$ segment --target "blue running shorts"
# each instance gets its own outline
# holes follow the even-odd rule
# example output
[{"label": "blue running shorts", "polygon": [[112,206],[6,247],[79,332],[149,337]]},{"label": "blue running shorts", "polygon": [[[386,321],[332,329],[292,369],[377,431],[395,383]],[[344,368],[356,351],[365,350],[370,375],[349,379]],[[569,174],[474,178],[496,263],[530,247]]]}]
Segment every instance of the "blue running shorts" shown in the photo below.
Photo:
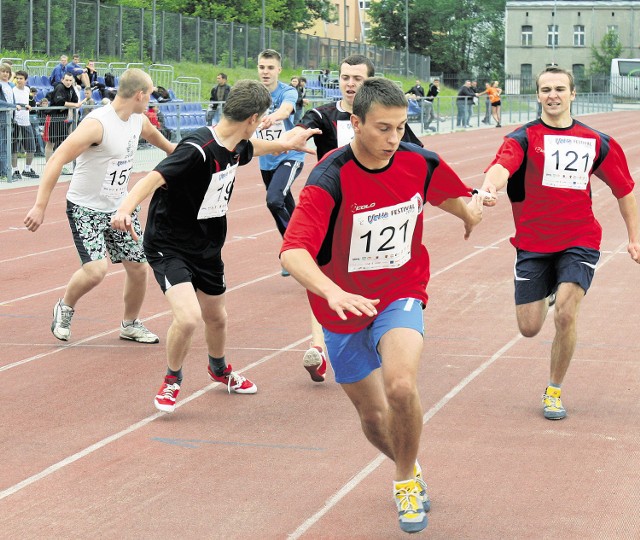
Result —
[{"label": "blue running shorts", "polygon": [[341,384],[354,383],[366,378],[373,371],[381,367],[382,361],[377,349],[377,345],[384,334],[395,328],[411,328],[424,335],[423,305],[421,301],[411,298],[395,300],[381,312],[377,316],[369,326],[359,332],[348,334],[340,334],[324,329],[324,335],[330,362],[334,371],[336,382]]}]

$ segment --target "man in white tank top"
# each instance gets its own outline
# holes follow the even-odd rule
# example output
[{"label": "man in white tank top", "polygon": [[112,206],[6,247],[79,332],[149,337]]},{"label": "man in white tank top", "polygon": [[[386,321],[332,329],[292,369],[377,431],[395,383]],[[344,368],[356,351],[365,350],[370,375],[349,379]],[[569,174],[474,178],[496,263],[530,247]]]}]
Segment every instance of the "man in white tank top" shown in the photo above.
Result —
[{"label": "man in white tank top", "polygon": [[[127,69],[120,78],[118,92],[112,104],[92,111],[77,128],[59,147],[46,164],[34,207],[28,212],[24,222],[30,231],[35,232],[43,222],[46,208],[65,163],[78,160],[67,194],[67,214],[82,266],[72,275],[64,294],[54,307],[51,329],[56,338],[66,341],[70,338],[70,324],[77,302],[104,279],[108,269],[107,254],[114,264],[122,262],[126,273],[124,297],[124,315],[120,330],[120,338],[145,343],[158,343],[158,337],[147,329],[138,318],[146,291],[148,268],[141,242],[134,241],[129,234],[118,231],[110,226],[111,217],[125,197],[139,138],[142,137],[168,154],[172,153],[175,147],[149,121],[143,113],[147,108],[153,85],[151,78],[140,69]],[[136,227],[140,235],[142,231],[136,214]]]}]

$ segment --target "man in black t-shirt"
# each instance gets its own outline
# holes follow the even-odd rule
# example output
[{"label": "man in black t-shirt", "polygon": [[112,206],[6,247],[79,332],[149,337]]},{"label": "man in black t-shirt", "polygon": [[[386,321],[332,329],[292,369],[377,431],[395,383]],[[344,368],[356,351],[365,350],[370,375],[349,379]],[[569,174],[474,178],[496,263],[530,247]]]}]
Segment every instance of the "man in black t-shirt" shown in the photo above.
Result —
[{"label": "man in black t-shirt", "polygon": [[258,390],[255,384],[233,370],[225,359],[226,324],[224,265],[221,256],[227,230],[226,216],[238,166],[247,164],[253,156],[295,150],[306,150],[306,142],[317,130],[269,141],[251,138],[271,103],[271,94],[259,81],[237,81],[229,94],[220,122],[214,127],[202,127],[182,139],[174,151],[133,187],[112,219],[112,227],[130,232],[137,239],[131,225],[131,215],[139,203],[152,194],[144,240],[145,255],[171,307],[173,319],[167,335],[167,352],[168,370],[155,400],[156,409],[173,413],[182,380],[182,368],[197,321],[203,320],[209,359],[208,373],[212,380],[223,383],[231,393],[253,394]]},{"label": "man in black t-shirt", "polygon": [[80,108],[86,99],[80,101],[74,87],[75,80],[73,74],[69,72],[64,74],[62,81],[57,84],[52,93],[49,105],[52,107],[66,107],[66,109],[61,108],[50,111],[46,119],[44,130],[45,152],[45,160],[48,161],[56,148],[66,139],[70,132],[71,122],[70,113],[72,108]]}]

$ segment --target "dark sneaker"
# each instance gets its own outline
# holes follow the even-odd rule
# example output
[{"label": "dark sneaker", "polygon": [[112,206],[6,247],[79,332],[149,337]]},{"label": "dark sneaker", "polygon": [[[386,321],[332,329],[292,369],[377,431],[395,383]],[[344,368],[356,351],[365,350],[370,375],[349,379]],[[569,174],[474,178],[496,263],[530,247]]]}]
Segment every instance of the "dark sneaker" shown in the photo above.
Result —
[{"label": "dark sneaker", "polygon": [[33,170],[29,170],[31,171],[22,171],[22,175],[23,177],[32,178],[39,178],[39,175]]},{"label": "dark sneaker", "polygon": [[17,181],[22,180],[22,176],[19,171],[14,171],[12,175],[12,181]]},{"label": "dark sneaker", "polygon": [[222,376],[217,376],[208,366],[208,373],[211,380],[222,383],[226,385],[229,393],[233,390],[234,392],[244,394],[252,394],[257,392],[257,386],[246,378],[232,371],[232,367],[229,363]]}]

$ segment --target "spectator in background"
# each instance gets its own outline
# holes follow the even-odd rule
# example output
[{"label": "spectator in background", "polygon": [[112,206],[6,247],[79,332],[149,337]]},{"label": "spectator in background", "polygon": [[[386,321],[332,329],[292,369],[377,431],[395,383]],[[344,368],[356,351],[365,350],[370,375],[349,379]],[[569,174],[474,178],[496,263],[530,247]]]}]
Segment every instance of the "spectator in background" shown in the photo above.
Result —
[{"label": "spectator in background", "polygon": [[170,133],[166,130],[165,126],[164,115],[160,110],[157,104],[150,103],[149,107],[145,114],[149,119],[150,123],[163,134],[163,136],[169,140],[171,140]]},{"label": "spectator in background", "polygon": [[210,102],[206,120],[209,125],[218,123],[221,117],[223,107],[223,103],[227,100],[231,88],[228,82],[228,78],[226,74],[221,72],[216,76],[217,85],[212,88],[210,94]]},{"label": "spectator in background", "polygon": [[[26,85],[28,78],[28,73],[21,70],[15,73],[16,87],[12,89],[16,108],[12,132],[12,181],[22,180],[22,177],[35,178],[39,178],[39,176],[31,167],[34,158],[35,148],[35,140],[32,131],[29,112],[32,106],[29,104],[30,94],[29,89]],[[18,166],[18,152],[22,150],[26,155],[26,164],[21,175]]]},{"label": "spectator in background", "polygon": [[502,90],[499,86],[499,81],[494,81],[492,85],[488,86],[480,95],[487,94],[489,97],[491,105],[491,112],[493,117],[496,122],[496,126],[497,128],[501,127],[501,97]]},{"label": "spectator in background", "polygon": [[478,93],[477,80],[471,80],[471,88],[474,94],[474,96],[469,104],[468,108],[467,113],[466,125],[470,127],[471,121],[473,114],[473,106],[478,104]]},{"label": "spectator in background", "polygon": [[430,129],[435,131],[436,128],[430,127],[431,122],[436,119],[434,108],[434,101],[440,91],[440,78],[435,78],[430,85],[423,103],[424,112],[423,123],[423,129]]},{"label": "spectator in background", "polygon": [[456,103],[457,109],[457,127],[471,127],[467,122],[468,114],[468,110],[472,105],[475,93],[471,87],[471,80],[466,80],[462,87],[458,91]]},{"label": "spectator in background", "polygon": [[74,54],[71,62],[66,65],[66,72],[71,73],[74,77],[75,83],[79,85],[83,88],[90,88],[90,82],[89,77],[86,69],[79,65],[80,59],[79,54]]},{"label": "spectator in background", "polygon": [[31,127],[33,134],[36,148],[34,156],[44,156],[44,143],[41,137],[39,127],[39,123],[37,111],[37,88],[30,88],[29,105],[30,105],[29,116]]},{"label": "spectator in background", "polygon": [[421,84],[420,80],[416,80],[416,84],[409,90],[409,93],[414,95],[417,98],[424,98],[425,96],[425,92],[424,88]]},{"label": "spectator in background", "polygon": [[[294,114],[294,124],[298,123],[302,117],[304,111],[305,97],[305,89],[300,77],[295,76],[291,78],[291,86],[295,88],[297,92],[298,96],[296,103]],[[306,84],[306,78],[305,81]]]},{"label": "spectator in background", "polygon": [[[0,181],[6,182],[9,174],[8,151],[8,146],[11,135],[11,128],[13,112],[0,112]],[[12,74],[12,70],[9,64],[4,63],[0,65],[0,108],[8,108],[15,109],[15,103],[12,88],[9,82]]]},{"label": "spectator in background", "polygon": [[65,55],[60,55],[60,63],[53,70],[50,77],[50,81],[51,85],[55,87],[59,83],[61,82],[63,77],[66,72],[66,68],[68,61],[68,57]]},{"label": "spectator in background", "polygon": [[[72,109],[81,107],[84,101],[80,102],[77,94],[74,88],[74,76],[70,73],[66,73],[61,82],[56,85],[51,98],[50,107],[65,107],[66,109],[51,110],[47,116],[43,138],[45,142],[45,158],[47,162],[57,147],[66,139],[69,134],[70,123],[68,119],[68,114]],[[63,168],[62,174],[71,174],[69,171]]]},{"label": "spectator in background", "polygon": [[104,93],[105,85],[98,80],[98,73],[95,67],[95,64],[93,60],[89,60],[86,67],[86,73],[89,80],[89,87],[92,89],[98,89],[101,97],[105,97]]},{"label": "spectator in background", "polygon": [[487,93],[485,100],[485,114],[482,123],[489,125],[491,124],[491,102],[489,96],[486,91],[491,86],[491,82],[485,82],[485,91],[478,93],[479,96]]},{"label": "spectator in background", "polygon": [[306,97],[306,91],[307,93],[306,87],[307,79],[303,76],[299,77],[299,92],[302,96],[302,108],[300,114],[300,119],[304,113],[304,107],[308,105],[309,105],[309,101]]},{"label": "spectator in background", "polygon": [[90,87],[88,87],[84,89],[84,105],[90,106],[94,106],[97,104],[96,103],[92,96],[92,91]]}]

